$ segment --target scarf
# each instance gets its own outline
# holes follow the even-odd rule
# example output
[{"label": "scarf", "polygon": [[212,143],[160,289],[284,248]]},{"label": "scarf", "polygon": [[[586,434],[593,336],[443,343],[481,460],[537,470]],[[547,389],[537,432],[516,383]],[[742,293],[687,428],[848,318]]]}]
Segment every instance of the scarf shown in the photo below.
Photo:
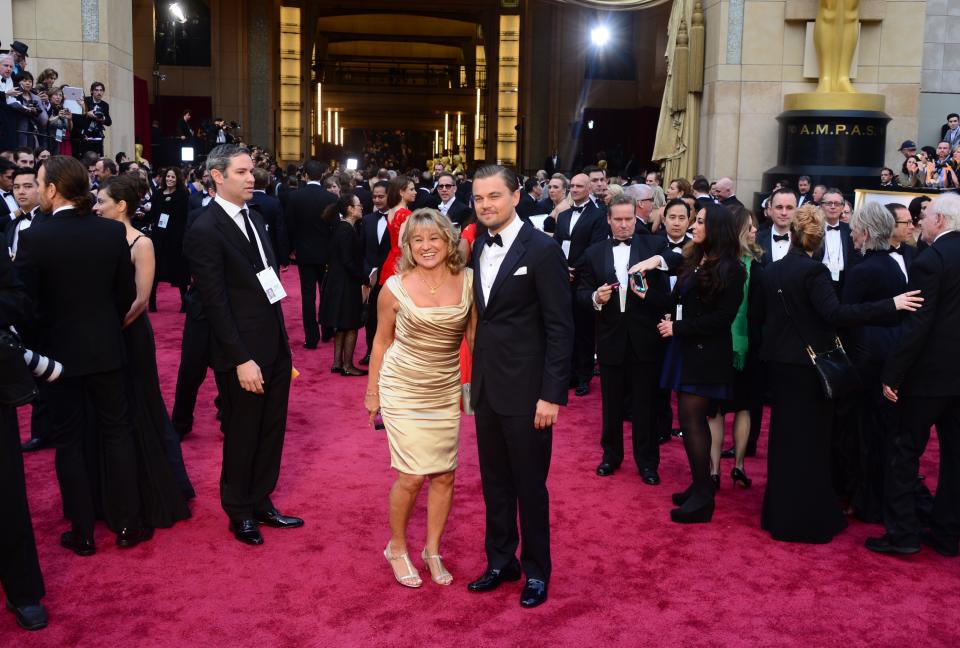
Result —
[{"label": "scarf", "polygon": [[731,327],[733,350],[733,366],[738,371],[742,371],[745,365],[748,348],[748,323],[747,318],[748,298],[752,257],[748,255],[743,255],[742,260],[746,270],[743,297],[735,318]]}]

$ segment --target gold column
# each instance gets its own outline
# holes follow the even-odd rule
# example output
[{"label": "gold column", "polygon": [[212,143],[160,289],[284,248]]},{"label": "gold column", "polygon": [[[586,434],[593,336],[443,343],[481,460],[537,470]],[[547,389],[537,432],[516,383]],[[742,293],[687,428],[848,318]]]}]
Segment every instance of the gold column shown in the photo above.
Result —
[{"label": "gold column", "polygon": [[301,55],[301,9],[297,7],[283,6],[280,10],[280,113],[279,136],[277,156],[281,160],[289,162],[302,160],[304,156],[301,146],[301,140],[303,133]]}]

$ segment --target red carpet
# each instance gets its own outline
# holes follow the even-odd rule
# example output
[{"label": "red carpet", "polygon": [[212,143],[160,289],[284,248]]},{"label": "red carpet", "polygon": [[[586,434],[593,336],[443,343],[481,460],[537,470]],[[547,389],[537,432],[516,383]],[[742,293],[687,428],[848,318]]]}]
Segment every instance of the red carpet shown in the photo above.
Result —
[{"label": "red carpet", "polygon": [[[211,376],[200,393],[195,431],[183,444],[187,466],[198,493],[191,520],[157,532],[154,540],[131,550],[119,550],[102,524],[97,530],[98,555],[82,559],[57,546],[63,522],[50,450],[26,456],[28,487],[51,619],[50,628],[32,635],[18,630],[11,614],[0,614],[0,646],[229,646],[410,646],[433,645],[492,646],[904,646],[955,646],[960,644],[960,560],[943,558],[928,549],[907,559],[876,556],[863,548],[863,540],[881,528],[855,522],[829,546],[805,546],[773,542],[758,526],[765,475],[765,448],[746,466],[755,483],[751,490],[731,490],[727,460],[713,524],[686,527],[669,523],[670,493],[686,485],[687,468],[681,445],[676,439],[663,447],[662,485],[644,486],[629,462],[612,478],[597,478],[593,472],[599,457],[600,386],[562,411],[555,435],[551,479],[554,573],[547,605],[527,611],[518,607],[519,583],[488,594],[470,594],[464,585],[484,570],[483,513],[472,418],[464,419],[456,499],[442,550],[456,583],[447,589],[426,580],[422,590],[409,590],[397,585],[381,553],[387,542],[387,491],[393,479],[384,433],[367,428],[362,403],[365,379],[330,375],[331,343],[314,352],[303,351],[297,276],[292,271],[282,275],[290,296],[284,303],[295,363],[302,375],[293,384],[283,469],[274,499],[281,510],[305,517],[307,526],[297,531],[264,530],[265,546],[249,548],[233,540],[218,501],[220,437],[212,406],[214,388]],[[175,290],[160,291],[160,313],[153,315],[164,395],[172,407],[182,322]],[[425,527],[424,492],[410,528],[411,553],[420,554]],[[936,473],[934,444],[922,468],[932,481]]]}]

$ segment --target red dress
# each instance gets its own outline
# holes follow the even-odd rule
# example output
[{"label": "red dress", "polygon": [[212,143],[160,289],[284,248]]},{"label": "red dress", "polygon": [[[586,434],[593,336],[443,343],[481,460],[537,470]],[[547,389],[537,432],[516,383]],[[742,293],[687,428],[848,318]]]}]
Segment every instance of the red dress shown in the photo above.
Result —
[{"label": "red dress", "polygon": [[[461,344],[460,358],[461,378],[461,384],[467,384],[471,383],[472,369],[472,354],[465,338]],[[476,233],[476,223],[472,223],[461,231],[461,238],[469,243],[471,251],[475,241]],[[479,276],[475,276],[473,281],[480,281]]]},{"label": "red dress", "polygon": [[389,222],[387,228],[391,246],[380,272],[378,283],[382,287],[388,278],[395,274],[398,263],[401,255],[400,238],[400,231],[403,224],[411,213],[409,209],[402,207],[395,211],[392,221]]}]

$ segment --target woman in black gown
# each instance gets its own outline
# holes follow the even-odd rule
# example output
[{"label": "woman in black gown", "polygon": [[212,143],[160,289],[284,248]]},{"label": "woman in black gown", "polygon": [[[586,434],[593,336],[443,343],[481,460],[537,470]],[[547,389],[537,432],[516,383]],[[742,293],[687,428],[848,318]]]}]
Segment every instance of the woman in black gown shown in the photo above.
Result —
[{"label": "woman in black gown", "polygon": [[179,439],[174,430],[160,391],[153,332],[145,311],[154,273],[154,256],[151,241],[131,225],[129,215],[139,203],[143,181],[134,175],[126,174],[110,178],[99,191],[95,210],[100,216],[124,223],[135,269],[137,296],[124,320],[124,335],[127,351],[127,388],[138,459],[138,470],[144,522],[147,526],[164,528],[191,516],[186,501],[196,495],[185,470]]},{"label": "woman in black gown", "polygon": [[666,352],[660,387],[678,392],[679,418],[693,483],[683,492],[674,494],[673,501],[678,508],[671,510],[671,520],[679,523],[710,522],[714,508],[715,485],[710,476],[711,437],[707,420],[712,400],[730,400],[734,366],[731,327],[741,303],[746,275],[741,259],[740,233],[736,220],[726,207],[708,203],[697,213],[693,227],[693,244],[684,248],[684,260],[673,294],[676,306],[673,314],[666,317],[658,326],[661,336],[672,338]]},{"label": "woman in black gown", "polygon": [[362,244],[356,225],[362,217],[362,206],[356,195],[349,193],[343,195],[324,211],[323,218],[334,226],[330,244],[328,269],[324,281],[319,317],[320,323],[323,327],[336,330],[333,365],[330,371],[346,376],[365,376],[368,372],[355,367],[353,361],[359,327],[363,326],[362,317],[364,286],[369,286],[369,279],[364,271]]},{"label": "woman in black gown", "polygon": [[827,543],[848,525],[831,481],[830,444],[834,402],[826,398],[817,373],[806,350],[807,344],[816,352],[828,351],[835,345],[837,327],[888,321],[899,310],[916,310],[920,302],[915,291],[872,302],[840,305],[826,266],[810,257],[821,246],[825,233],[823,212],[812,204],[799,208],[790,227],[791,249],[783,259],[767,267],[764,278],[765,325],[761,359],[767,362],[772,394],[768,457],[768,474],[760,524],[775,540],[811,543]]},{"label": "woman in black gown", "polygon": [[186,229],[188,212],[189,194],[185,187],[180,169],[176,167],[170,167],[165,170],[162,176],[162,190],[155,192],[152,200],[153,228],[152,238],[156,249],[156,273],[150,298],[150,309],[156,311],[156,284],[161,281],[167,282],[179,289],[181,300],[180,312],[186,312],[184,299],[190,277],[188,264],[183,253],[183,240]]}]

